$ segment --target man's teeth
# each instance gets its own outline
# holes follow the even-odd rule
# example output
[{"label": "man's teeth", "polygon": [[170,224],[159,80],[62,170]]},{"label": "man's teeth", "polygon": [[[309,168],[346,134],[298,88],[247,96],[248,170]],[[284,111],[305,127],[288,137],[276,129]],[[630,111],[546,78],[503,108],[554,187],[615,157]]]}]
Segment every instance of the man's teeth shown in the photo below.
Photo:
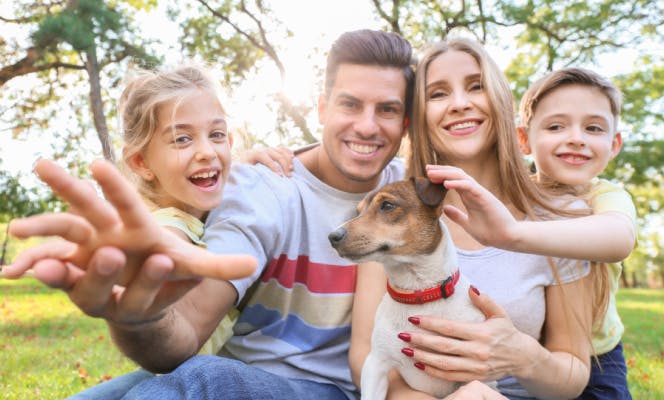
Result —
[{"label": "man's teeth", "polygon": [[196,174],[195,174],[190,177],[192,179],[203,179],[215,177],[217,174],[217,172],[204,172]]},{"label": "man's teeth", "polygon": [[452,125],[447,129],[452,130],[459,130],[472,127],[479,125],[479,121],[467,121],[469,122],[465,122],[457,124]]},{"label": "man's teeth", "polygon": [[378,146],[374,145],[365,145],[353,143],[349,143],[349,148],[354,151],[359,153],[368,154],[373,152],[377,150]]}]

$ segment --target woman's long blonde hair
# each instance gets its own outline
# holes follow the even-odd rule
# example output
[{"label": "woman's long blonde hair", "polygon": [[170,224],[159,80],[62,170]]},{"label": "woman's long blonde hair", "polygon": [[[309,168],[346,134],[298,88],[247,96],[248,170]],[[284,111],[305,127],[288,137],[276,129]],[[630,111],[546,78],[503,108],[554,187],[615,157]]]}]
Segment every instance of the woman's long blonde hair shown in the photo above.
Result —
[{"label": "woman's long blonde hair", "polygon": [[505,199],[509,201],[520,211],[531,217],[535,216],[533,209],[554,210],[547,198],[531,180],[524,160],[520,153],[516,133],[513,97],[508,83],[503,73],[480,44],[473,40],[465,38],[452,38],[435,44],[426,51],[417,65],[412,115],[412,125],[409,131],[410,147],[408,154],[408,168],[410,176],[426,176],[425,168],[426,164],[447,164],[446,156],[436,153],[426,121],[426,78],[428,67],[439,56],[449,51],[460,51],[469,54],[478,62],[481,72],[481,82],[490,105],[490,116],[488,129],[494,143],[493,150],[498,161],[498,185],[504,192]]},{"label": "woman's long blonde hair", "polygon": [[[532,219],[549,219],[559,217],[575,217],[589,214],[589,210],[561,210],[561,204],[557,195],[538,186],[533,180],[518,146],[518,138],[516,134],[515,107],[511,91],[506,77],[481,44],[474,40],[466,38],[448,38],[429,47],[417,64],[411,123],[409,134],[409,147],[407,151],[408,175],[413,176],[426,176],[425,168],[427,164],[450,164],[444,155],[436,152],[426,118],[426,81],[428,68],[437,57],[449,51],[458,51],[467,53],[475,59],[479,65],[481,73],[481,83],[490,105],[488,130],[493,144],[493,150],[498,163],[498,187],[503,192],[498,194],[501,199],[511,202],[515,208]],[[554,266],[553,260],[549,256],[549,262],[555,279],[559,282],[557,270]],[[600,312],[593,303],[593,319],[599,318]],[[580,321],[578,315],[568,315],[569,324],[574,320]]]}]

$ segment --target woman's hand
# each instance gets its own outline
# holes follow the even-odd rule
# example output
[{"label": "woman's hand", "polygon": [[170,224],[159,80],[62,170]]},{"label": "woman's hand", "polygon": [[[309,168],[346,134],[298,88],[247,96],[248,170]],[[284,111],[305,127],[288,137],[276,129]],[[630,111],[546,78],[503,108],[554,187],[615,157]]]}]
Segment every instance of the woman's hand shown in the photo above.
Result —
[{"label": "woman's hand", "polygon": [[524,354],[524,347],[531,342],[539,346],[533,338],[518,331],[502,308],[487,296],[476,293],[472,287],[469,294],[473,302],[486,316],[486,321],[476,323],[455,321],[426,316],[411,316],[408,321],[431,333],[425,333],[410,331],[399,337],[405,342],[404,347],[412,350],[413,368],[418,368],[431,376],[450,381],[467,382],[475,380],[484,381],[493,381],[513,374],[528,363],[528,358]]}]

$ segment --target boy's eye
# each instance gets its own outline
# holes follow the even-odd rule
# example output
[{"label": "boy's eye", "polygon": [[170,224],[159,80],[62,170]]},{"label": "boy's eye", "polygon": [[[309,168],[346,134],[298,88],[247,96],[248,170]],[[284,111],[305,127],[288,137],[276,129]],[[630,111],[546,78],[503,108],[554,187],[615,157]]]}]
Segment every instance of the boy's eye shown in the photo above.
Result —
[{"label": "boy's eye", "polygon": [[591,125],[586,128],[587,131],[593,133],[600,134],[604,132],[605,130],[600,126],[595,125]]}]

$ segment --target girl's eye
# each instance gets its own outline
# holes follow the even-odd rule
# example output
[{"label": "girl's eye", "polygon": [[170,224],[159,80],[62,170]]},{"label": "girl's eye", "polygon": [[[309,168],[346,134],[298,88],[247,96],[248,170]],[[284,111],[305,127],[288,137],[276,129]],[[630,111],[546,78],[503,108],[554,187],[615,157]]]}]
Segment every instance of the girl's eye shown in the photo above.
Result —
[{"label": "girl's eye", "polygon": [[227,135],[226,132],[222,131],[214,131],[210,133],[210,138],[217,139],[222,139],[226,138]]},{"label": "girl's eye", "polygon": [[557,132],[555,131],[559,131],[563,129],[563,126],[559,124],[554,124],[547,127],[547,130]]}]

